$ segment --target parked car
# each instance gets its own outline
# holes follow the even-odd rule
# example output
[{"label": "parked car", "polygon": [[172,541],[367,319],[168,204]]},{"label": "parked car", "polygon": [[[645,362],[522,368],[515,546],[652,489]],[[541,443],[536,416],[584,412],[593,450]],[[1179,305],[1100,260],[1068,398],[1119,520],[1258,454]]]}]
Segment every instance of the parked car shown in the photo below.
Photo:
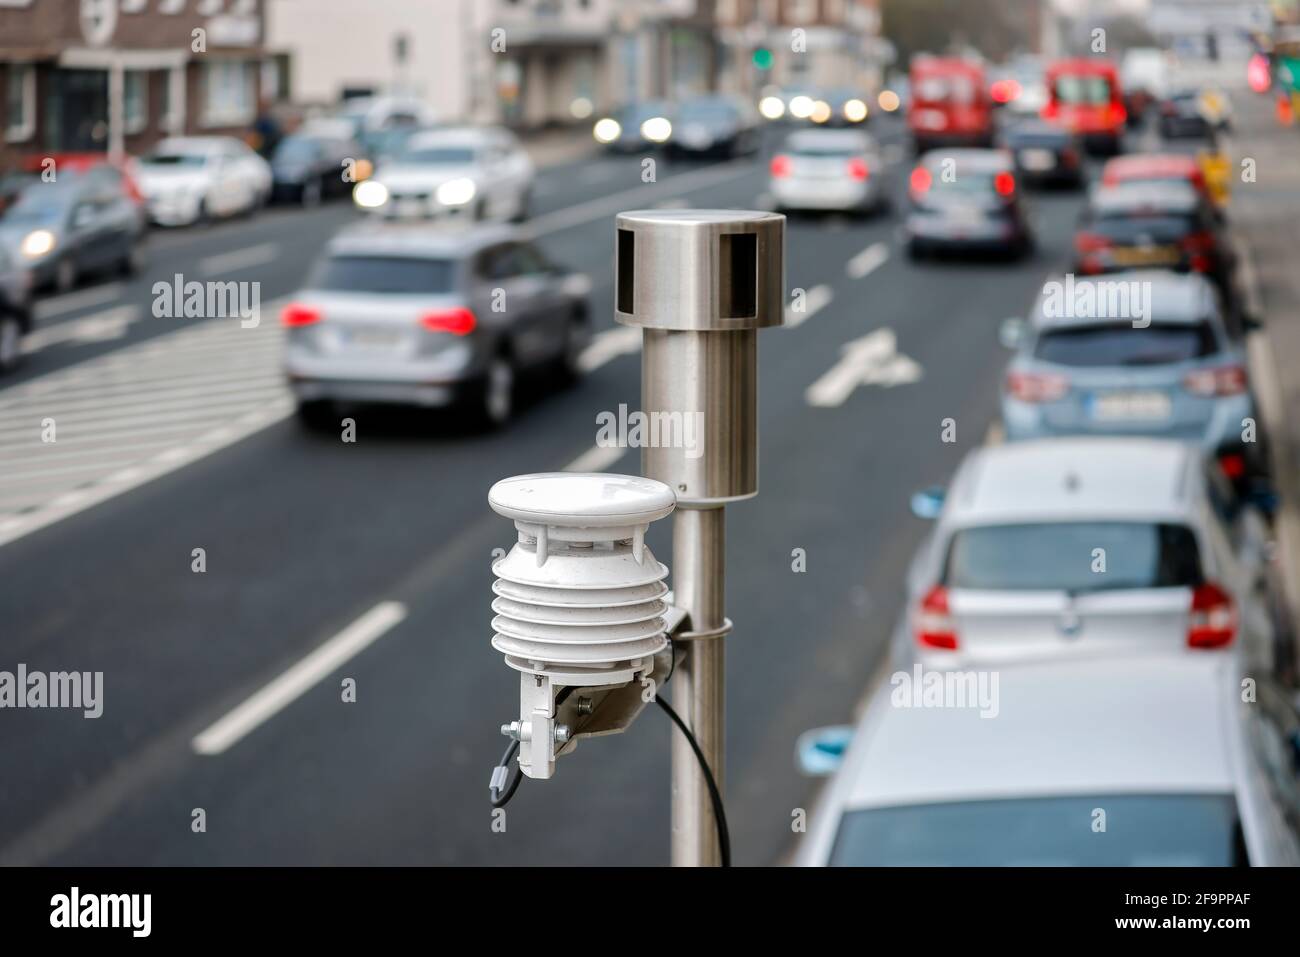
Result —
[{"label": "parked car", "polygon": [[992,145],[994,137],[993,105],[985,72],[980,64],[968,59],[925,55],[913,58],[910,75],[911,99],[907,115],[907,122],[915,152],[919,154],[938,147],[987,147]]},{"label": "parked car", "polygon": [[354,187],[353,197],[360,208],[390,219],[407,218],[523,221],[528,215],[535,175],[533,163],[514,135],[503,128],[445,128],[411,136],[400,154],[379,165],[370,179]]},{"label": "parked car", "polygon": [[1082,216],[1074,240],[1074,273],[1089,275],[1152,267],[1204,274],[1216,283],[1230,307],[1229,328],[1235,338],[1241,335],[1245,324],[1241,314],[1243,300],[1237,282],[1237,255],[1220,216],[1204,194],[1187,182],[1127,184],[1095,190]]},{"label": "parked car", "polygon": [[551,367],[560,380],[578,375],[578,357],[589,341],[588,280],[552,264],[539,249],[506,226],[478,226],[463,230],[388,225],[353,230],[333,239],[304,287],[281,313],[287,336],[283,365],[301,417],[309,426],[328,421],[338,401],[393,403],[433,407],[462,403],[471,415],[491,427],[503,424],[511,416],[517,373],[538,366]]},{"label": "parked car", "polygon": [[22,337],[31,331],[32,323],[31,303],[32,271],[19,264],[16,254],[0,245],[0,374],[11,371],[20,363],[22,356]]},{"label": "parked car", "polygon": [[748,104],[724,96],[710,95],[686,100],[678,106],[667,147],[668,153],[675,156],[688,155],[692,156],[719,155],[734,157],[758,152],[761,141],[761,131],[756,114]]},{"label": "parked car", "polygon": [[1035,242],[1026,207],[1022,202],[1011,155],[1004,150],[958,149],[927,152],[912,170],[909,182],[910,209],[903,224],[910,258],[917,259],[934,252],[997,252],[1019,256],[1031,253]]},{"label": "parked car", "polygon": [[[270,158],[273,181],[273,199],[292,202],[308,207],[318,205],[323,199],[350,194],[355,182],[357,165],[365,160],[359,143],[299,133],[290,135],[280,140]],[[351,178],[344,177],[350,167]]]},{"label": "parked car", "polygon": [[[1250,442],[1243,442],[1243,422],[1259,419],[1248,380],[1244,347],[1228,335],[1220,294],[1204,276],[1137,270],[1122,277],[1144,291],[1149,315],[1137,316],[1131,294],[1118,295],[1107,281],[1057,276],[1045,285],[1026,320],[1010,319],[1003,326],[1003,342],[1017,348],[1006,375],[1002,398],[1002,416],[1008,440],[1083,434],[1151,435],[1194,441],[1216,459],[1242,495],[1269,487],[1268,448],[1257,431]],[[1092,305],[1073,308],[1074,302]]]},{"label": "parked car", "polygon": [[248,213],[262,206],[270,198],[273,180],[270,165],[242,141],[226,135],[166,138],[150,153],[140,159],[136,169],[137,181],[147,200],[150,218],[161,225],[178,226]]},{"label": "parked car", "polygon": [[1228,658],[1211,656],[1175,661],[1159,656],[1137,656],[1121,659],[1023,662],[998,668],[996,719],[989,720],[978,707],[927,707],[895,703],[896,685],[880,686],[856,728],[818,728],[800,737],[800,763],[806,770],[839,768],[810,818],[795,861],[802,866],[1259,866],[1300,864],[1300,786],[1296,773],[1296,715],[1283,690],[1264,675],[1257,679],[1270,706],[1242,703],[1240,675]]},{"label": "parked car", "polygon": [[1019,180],[1028,185],[1059,185],[1075,188],[1083,186],[1086,180],[1082,143],[1077,135],[1062,126],[1038,120],[1026,120],[1010,127],[1003,132],[1003,145],[1014,156],[1016,173]]},{"label": "parked car", "polygon": [[[1173,91],[1159,102],[1159,130],[1162,136],[1167,139],[1207,137],[1215,129],[1226,125],[1226,98],[1220,93],[1214,94],[1208,105],[1207,98],[1199,89],[1181,89]],[[1216,115],[1210,112],[1210,104],[1217,104],[1219,111]]]},{"label": "parked car", "polygon": [[978,449],[966,456],[947,491],[929,490],[913,499],[913,513],[939,519],[908,572],[908,590],[915,655],[928,667],[953,668],[997,665],[1026,658],[1111,656],[1158,651],[1171,657],[1215,653],[1239,655],[1252,666],[1271,669],[1277,656],[1267,553],[1267,523],[1258,509],[1234,495],[1218,464],[1188,442],[1132,437],[1073,437],[1017,442]]},{"label": "parked car", "polygon": [[1117,69],[1112,62],[1104,58],[1080,57],[1056,61],[1049,66],[1046,76],[1048,100],[1042,111],[1043,118],[1053,122],[1060,122],[1081,136],[1087,148],[1093,152],[1113,156],[1121,152],[1128,118]]},{"label": "parked car", "polygon": [[884,166],[874,140],[865,133],[854,130],[831,130],[813,129],[789,134],[779,152],[771,159],[769,188],[780,210],[835,210],[851,212],[876,212],[883,208],[886,198],[882,177]]},{"label": "parked car", "polygon": [[598,120],[593,127],[594,138],[612,152],[636,152],[658,148],[668,141],[672,132],[673,106],[665,101],[652,100],[628,105],[613,115]]},{"label": "parked car", "polygon": [[47,182],[38,179],[29,184],[0,219],[0,244],[8,249],[15,262],[30,273],[29,286],[36,288],[52,287],[59,291],[71,290],[84,275],[113,271],[131,275],[145,264],[145,225],[139,209],[123,186],[123,179],[110,167],[78,173],[67,171],[55,181]]}]

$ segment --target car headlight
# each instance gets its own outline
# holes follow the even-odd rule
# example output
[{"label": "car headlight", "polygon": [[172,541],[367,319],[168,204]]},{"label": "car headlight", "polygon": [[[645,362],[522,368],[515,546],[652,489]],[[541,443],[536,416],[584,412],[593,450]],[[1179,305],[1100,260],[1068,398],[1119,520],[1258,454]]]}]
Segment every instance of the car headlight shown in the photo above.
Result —
[{"label": "car headlight", "polygon": [[23,240],[20,248],[24,256],[33,259],[42,257],[53,251],[57,242],[55,234],[47,229],[38,229],[28,234]]},{"label": "car headlight", "polygon": [[642,123],[640,129],[642,136],[651,142],[662,143],[668,140],[672,133],[672,125],[666,117],[651,117]]},{"label": "car headlight", "polygon": [[826,123],[831,118],[832,110],[829,104],[823,100],[819,100],[814,103],[813,109],[810,114],[810,119],[814,122],[819,124]]},{"label": "car headlight", "polygon": [[759,111],[767,120],[776,120],[781,118],[785,112],[785,105],[781,98],[773,95],[762,98],[759,103]]},{"label": "car headlight", "polygon": [[843,114],[846,120],[856,123],[865,120],[868,114],[868,108],[865,102],[860,99],[853,98],[846,101],[843,107]]},{"label": "car headlight", "polygon": [[457,178],[443,183],[437,187],[435,194],[438,203],[445,206],[460,206],[469,203],[476,194],[476,186],[473,180],[466,178]]},{"label": "car headlight", "polygon": [[387,188],[380,182],[373,180],[366,180],[359,183],[354,187],[353,194],[354,200],[358,206],[369,209],[378,208],[386,203],[389,196]]},{"label": "car headlight", "polygon": [[621,124],[612,118],[603,118],[596,123],[593,130],[593,134],[596,140],[604,145],[617,140],[620,136],[622,131]]}]

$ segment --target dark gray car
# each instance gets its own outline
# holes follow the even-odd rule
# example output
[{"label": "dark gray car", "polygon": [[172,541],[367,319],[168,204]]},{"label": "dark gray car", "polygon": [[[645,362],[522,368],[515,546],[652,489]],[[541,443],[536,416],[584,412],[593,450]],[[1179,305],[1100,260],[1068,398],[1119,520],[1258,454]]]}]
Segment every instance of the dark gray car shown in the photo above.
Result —
[{"label": "dark gray car", "polygon": [[304,421],[312,425],[332,420],[334,403],[344,400],[436,407],[462,402],[472,416],[489,426],[500,426],[511,416],[517,373],[528,368],[550,368],[561,381],[577,377],[580,355],[589,340],[587,296],[590,280],[552,264],[538,248],[509,227],[483,226],[460,231],[423,225],[362,227],[333,239],[305,286],[281,314],[287,333],[284,368]]}]

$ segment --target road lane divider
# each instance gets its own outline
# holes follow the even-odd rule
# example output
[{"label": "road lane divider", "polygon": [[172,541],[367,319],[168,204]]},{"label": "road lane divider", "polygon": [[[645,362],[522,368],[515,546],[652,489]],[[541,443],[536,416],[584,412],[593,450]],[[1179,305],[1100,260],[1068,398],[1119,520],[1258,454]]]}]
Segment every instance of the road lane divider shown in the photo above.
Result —
[{"label": "road lane divider", "polygon": [[918,381],[922,376],[921,366],[912,358],[898,353],[896,335],[892,329],[885,327],[873,331],[844,345],[839,359],[831,368],[806,389],[805,400],[811,407],[832,408],[841,406],[859,386],[874,385],[889,388]]},{"label": "road lane divider", "polygon": [[789,328],[796,328],[814,316],[833,300],[834,294],[832,287],[825,284],[819,284],[807,290],[803,303],[803,310],[796,310],[793,305],[786,307],[784,317],[784,327]]},{"label": "road lane divider", "polygon": [[617,357],[627,354],[634,354],[640,351],[642,343],[642,333],[640,327],[625,326],[621,325],[598,333],[580,355],[578,361],[579,369],[585,373],[592,372]]},{"label": "road lane divider", "polygon": [[385,601],[377,605],[293,665],[221,718],[192,739],[193,750],[200,755],[215,756],[224,752],[388,632],[407,617],[407,606],[397,601]]},{"label": "road lane divider", "polygon": [[38,301],[32,308],[33,318],[38,322],[71,312],[78,309],[104,305],[117,299],[123,294],[123,286],[117,282],[59,295]]},{"label": "road lane divider", "polygon": [[268,242],[203,258],[199,262],[199,274],[208,277],[240,271],[273,262],[279,255],[279,244]]},{"label": "road lane divider", "polygon": [[881,240],[872,244],[849,260],[846,266],[846,274],[851,278],[856,280],[864,278],[889,261],[889,245]]}]

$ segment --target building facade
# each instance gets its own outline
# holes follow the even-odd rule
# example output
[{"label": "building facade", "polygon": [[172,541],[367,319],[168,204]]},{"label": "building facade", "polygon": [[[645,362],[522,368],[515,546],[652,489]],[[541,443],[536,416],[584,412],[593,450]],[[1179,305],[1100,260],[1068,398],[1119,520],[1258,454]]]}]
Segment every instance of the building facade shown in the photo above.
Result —
[{"label": "building facade", "polygon": [[142,154],[166,134],[205,133],[245,134],[257,114],[263,76],[264,0],[0,0],[0,167],[15,167],[32,157],[67,152],[105,152],[115,156]]}]

